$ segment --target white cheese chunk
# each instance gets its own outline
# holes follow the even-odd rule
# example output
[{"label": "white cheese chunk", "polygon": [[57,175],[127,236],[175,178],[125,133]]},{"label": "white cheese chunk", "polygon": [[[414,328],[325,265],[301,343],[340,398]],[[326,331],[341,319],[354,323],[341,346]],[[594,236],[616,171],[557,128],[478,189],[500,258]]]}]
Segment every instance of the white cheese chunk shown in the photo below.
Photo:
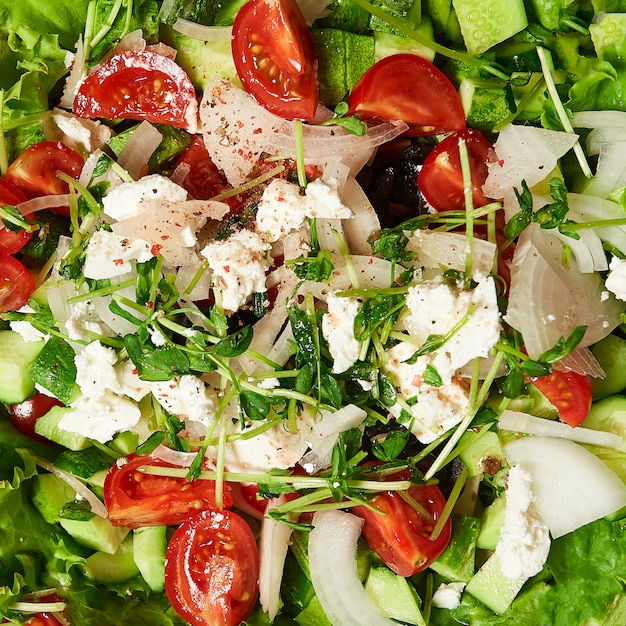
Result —
[{"label": "white cheese chunk", "polygon": [[87,339],[86,332],[94,333],[103,336],[114,336],[113,332],[100,318],[91,300],[84,300],[78,302],[71,307],[70,314],[64,325],[70,339],[74,341],[79,341]]},{"label": "white cheese chunk", "polygon": [[265,189],[259,202],[256,217],[256,231],[264,235],[269,242],[274,242],[283,238],[289,233],[295,230],[299,230],[306,221],[306,199],[301,195],[299,186],[284,179],[276,178]]},{"label": "white cheese chunk", "polygon": [[525,579],[538,574],[542,569],[547,559],[550,547],[550,540],[548,527],[540,518],[535,510],[531,475],[520,465],[515,465],[509,470],[505,506],[504,521],[495,551],[499,558],[501,571],[504,576],[513,580]]},{"label": "white cheese chunk", "polygon": [[459,606],[461,598],[461,595],[466,585],[464,582],[451,582],[449,583],[441,583],[440,585],[434,593],[432,599],[433,606],[444,609],[452,610]]},{"label": "white cheese chunk", "polygon": [[245,304],[249,296],[254,293],[266,291],[266,273],[269,268],[269,262],[266,254],[270,249],[270,245],[257,233],[243,229],[231,235],[226,239],[211,242],[200,253],[206,258],[213,273],[213,283],[221,292],[223,308],[228,311],[235,311]]},{"label": "white cheese chunk", "polygon": [[142,239],[132,239],[104,230],[98,230],[92,236],[88,244],[83,272],[86,278],[97,279],[104,279],[113,278],[129,272],[133,269],[131,261],[146,262],[154,256],[151,244]]},{"label": "white cheese chunk", "polygon": [[605,282],[606,289],[614,294],[618,299],[626,301],[626,261],[615,256],[611,261],[609,267],[610,271]]},{"label": "white cheese chunk", "polygon": [[343,204],[339,195],[337,178],[329,177],[327,180],[317,179],[308,184],[306,188],[306,215],[310,218],[339,219],[350,219],[353,215],[352,210]]},{"label": "white cheese chunk", "polygon": [[149,382],[148,384],[153,394],[166,411],[177,416],[182,420],[188,420],[201,423],[207,426],[213,421],[217,404],[217,400],[214,393],[208,388],[202,380],[192,375],[185,375],[168,381]]},{"label": "white cheese chunk", "polygon": [[330,293],[327,302],[328,310],[322,318],[322,333],[328,344],[333,361],[333,373],[338,374],[347,370],[358,360],[360,345],[354,334],[354,322],[360,308],[360,304],[357,298],[340,297]]}]

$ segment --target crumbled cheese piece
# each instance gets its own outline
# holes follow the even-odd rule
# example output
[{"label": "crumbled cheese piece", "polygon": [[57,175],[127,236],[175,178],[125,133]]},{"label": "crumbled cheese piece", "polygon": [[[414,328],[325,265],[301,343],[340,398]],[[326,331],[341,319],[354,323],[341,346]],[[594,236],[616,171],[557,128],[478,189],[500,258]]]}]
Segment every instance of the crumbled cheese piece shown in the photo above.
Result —
[{"label": "crumbled cheese piece", "polygon": [[106,215],[118,221],[138,216],[145,210],[152,206],[153,201],[181,202],[187,200],[187,191],[164,176],[154,174],[142,178],[137,181],[123,183],[109,190],[103,199],[103,208]]},{"label": "crumbled cheese piece", "polygon": [[339,219],[350,219],[353,215],[351,209],[343,204],[339,195],[338,188],[338,182],[336,178],[331,177],[326,180],[317,179],[307,185],[305,198],[306,202],[306,215],[310,218]]},{"label": "crumbled cheese piece", "polygon": [[613,257],[609,266],[610,271],[605,282],[606,289],[613,293],[618,299],[626,301],[626,261],[617,257]]},{"label": "crumbled cheese piece", "polygon": [[501,571],[505,577],[516,580],[528,578],[535,575],[541,571],[547,559],[550,547],[549,529],[539,517],[534,506],[534,498],[532,492],[532,481],[528,472],[521,465],[516,465],[509,469],[504,518],[504,522],[495,551],[499,558]]},{"label": "crumbled cheese piece", "polygon": [[64,325],[70,339],[76,341],[85,340],[87,337],[85,333],[87,331],[103,336],[114,336],[113,332],[99,317],[91,300],[77,302],[71,308],[70,315]]},{"label": "crumbled cheese piece", "polygon": [[482,279],[473,290],[469,291],[452,287],[439,278],[409,287],[406,303],[410,313],[405,322],[408,331],[420,346],[431,334],[445,336],[458,324],[473,305],[473,311],[467,320],[443,345],[433,360],[433,366],[438,370],[443,367],[442,361],[446,360],[445,368],[454,372],[476,357],[486,357],[499,338],[500,328],[500,320],[495,283],[491,276]]},{"label": "crumbled cheese piece", "polygon": [[[415,419],[411,425],[411,432],[424,444],[430,443],[462,421],[466,414],[469,405],[467,384],[449,368],[440,367],[436,370],[444,383],[438,387],[425,382],[424,376],[427,365],[432,365],[431,355],[422,355],[412,364],[404,362],[416,352],[416,346],[403,341],[387,351],[387,362],[383,368],[390,376],[404,400],[417,400],[410,406],[411,414]],[[399,403],[390,408],[391,414],[398,417],[402,410]]]},{"label": "crumbled cheese piece", "polygon": [[[35,342],[43,340],[47,340],[49,336],[36,329],[28,320],[18,320],[9,322],[9,326],[11,330],[19,334],[25,342]],[[24,305],[16,312],[23,313],[35,313],[34,309],[28,305]]]},{"label": "crumbled cheese piece", "polygon": [[243,305],[252,293],[266,291],[266,273],[269,268],[269,262],[266,254],[270,249],[270,245],[257,233],[246,230],[241,230],[233,234],[224,240],[214,241],[208,244],[201,253],[207,260],[212,271],[214,284],[221,292],[223,308],[228,311],[236,311]]},{"label": "crumbled cheese piece", "polygon": [[117,354],[113,349],[105,346],[99,341],[93,341],[85,346],[85,348],[74,357],[77,372],[76,381],[81,390],[82,395],[88,397],[97,397],[106,391],[119,392],[119,384],[115,367],[117,360]]},{"label": "crumbled cheese piece", "polygon": [[159,329],[149,325],[148,330],[152,342],[155,346],[160,347],[166,345],[167,339],[163,333]]},{"label": "crumbled cheese piece", "polygon": [[459,606],[462,593],[467,583],[462,582],[452,582],[450,583],[442,583],[433,594],[432,601],[433,606],[444,609],[452,610]]},{"label": "crumbled cheese piece", "polygon": [[338,374],[347,370],[357,361],[361,344],[354,337],[354,322],[360,308],[360,304],[357,298],[340,297],[330,293],[327,301],[328,311],[322,316],[322,334],[328,343],[330,352],[333,359],[333,373]]},{"label": "crumbled cheese piece", "polygon": [[92,236],[87,246],[85,263],[83,270],[85,277],[98,280],[112,278],[132,271],[131,259],[141,262],[146,262],[154,256],[151,245],[143,239],[130,239],[105,230],[98,230]]},{"label": "crumbled cheese piece", "polygon": [[179,378],[166,381],[150,382],[149,386],[153,394],[166,411],[177,416],[182,420],[188,420],[201,423],[208,427],[214,417],[217,404],[215,395],[205,384],[202,380],[192,375],[184,375]]},{"label": "crumbled cheese piece", "polygon": [[278,378],[272,377],[262,378],[258,380],[254,381],[260,388],[265,389],[272,389],[280,387],[280,382]]},{"label": "crumbled cheese piece", "polygon": [[62,135],[58,139],[67,145],[76,149],[81,149],[90,154],[103,146],[111,139],[112,133],[111,129],[100,122],[95,120],[77,118],[76,116],[60,109],[54,109],[52,118],[55,124]]},{"label": "crumbled cheese piece", "polygon": [[301,195],[299,186],[284,179],[276,178],[266,188],[259,203],[256,218],[256,231],[264,235],[269,242],[275,242],[285,237],[288,233],[300,229],[306,220],[306,199]]}]

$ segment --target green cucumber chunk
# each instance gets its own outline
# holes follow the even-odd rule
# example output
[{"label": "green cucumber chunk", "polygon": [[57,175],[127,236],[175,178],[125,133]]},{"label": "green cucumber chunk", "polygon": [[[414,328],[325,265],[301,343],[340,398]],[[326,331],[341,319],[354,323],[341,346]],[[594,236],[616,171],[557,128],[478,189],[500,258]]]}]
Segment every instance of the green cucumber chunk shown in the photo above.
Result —
[{"label": "green cucumber chunk", "polygon": [[54,474],[38,474],[33,479],[31,497],[33,504],[48,523],[54,524],[59,522],[61,515],[61,510],[70,502],[74,501],[76,497],[76,492],[69,485]]},{"label": "green cucumber chunk", "polygon": [[59,423],[65,414],[73,409],[68,407],[54,406],[44,415],[36,420],[35,427],[35,433],[70,450],[81,450],[91,446],[90,440],[81,435],[64,430],[59,427]]},{"label": "green cucumber chunk", "polygon": [[526,13],[522,0],[453,0],[453,5],[458,18],[462,35],[468,52],[474,56],[479,55],[524,29],[528,24]]},{"label": "green cucumber chunk", "polygon": [[[375,62],[393,54],[406,53],[411,53],[416,54],[432,62],[435,56],[435,52],[431,48],[403,35],[397,35],[389,32],[381,31],[374,31],[374,50]],[[434,41],[434,34],[432,22],[428,16],[423,16],[419,24],[415,27],[414,32],[420,35],[430,41]]]},{"label": "green cucumber chunk", "polygon": [[35,384],[29,373],[32,364],[44,346],[44,341],[27,342],[16,332],[9,330],[0,330],[0,402],[7,404],[21,403],[35,393]]},{"label": "green cucumber chunk", "polygon": [[432,20],[434,29],[438,39],[443,38],[456,43],[462,43],[462,37],[458,19],[452,5],[452,0],[422,0],[424,13],[428,15]]},{"label": "green cucumber chunk", "polygon": [[370,13],[351,0],[333,0],[325,9],[331,13],[324,17],[316,19],[313,24],[313,28],[325,29],[326,28],[337,29],[363,35],[368,34],[369,28]]},{"label": "green cucumber chunk", "polygon": [[449,544],[440,556],[429,566],[448,581],[461,582],[468,582],[474,574],[475,568],[475,555],[478,537],[481,529],[481,520],[472,516],[452,514],[452,532]]},{"label": "green cucumber chunk", "polygon": [[87,577],[97,582],[108,584],[123,582],[137,576],[140,572],[133,557],[134,548],[132,535],[128,535],[121,544],[118,549],[114,554],[98,551],[86,558],[84,565],[84,570]]},{"label": "green cucumber chunk", "polygon": [[618,393],[626,389],[626,340],[612,334],[610,334],[592,347],[592,353],[598,361],[605,373],[605,378],[594,378],[592,382],[593,394],[594,398],[599,399]]},{"label": "green cucumber chunk", "polygon": [[477,548],[488,550],[494,551],[498,542],[501,529],[504,523],[504,517],[506,501],[505,495],[501,495],[492,502],[485,510],[482,517],[482,523],[477,540]]},{"label": "green cucumber chunk", "polygon": [[459,86],[459,94],[464,111],[468,126],[485,133],[491,133],[495,127],[509,117],[515,108],[512,100],[512,96],[505,82],[498,79],[465,78]]},{"label": "green cucumber chunk", "polygon": [[98,472],[109,469],[114,459],[98,448],[92,446],[79,450],[75,450],[69,449],[62,452],[56,459],[55,464],[58,468],[76,476],[83,478],[88,479]]},{"label": "green cucumber chunk", "polygon": [[594,21],[589,27],[589,32],[597,54],[598,58],[614,63],[620,63],[624,52],[624,43],[626,40],[626,13],[605,13],[595,16]]},{"label": "green cucumber chunk", "polygon": [[89,520],[82,520],[62,518],[59,521],[60,525],[80,544],[98,551],[104,552],[108,554],[115,554],[130,531],[126,527],[113,526],[109,520],[94,514]]},{"label": "green cucumber chunk", "polygon": [[366,593],[378,607],[384,615],[392,619],[417,626],[425,626],[425,621],[420,609],[420,605],[416,592],[404,577],[398,575],[385,567],[374,567],[370,571],[365,584]]},{"label": "green cucumber chunk", "polygon": [[152,591],[159,592],[164,591],[165,581],[165,569],[164,571],[167,543],[166,526],[155,526],[135,529],[133,533],[134,551],[133,556],[136,567]]},{"label": "green cucumber chunk", "polygon": [[506,459],[498,435],[493,431],[484,428],[479,431],[470,430],[466,431],[459,441],[459,457],[468,471],[469,477],[473,477],[486,473],[493,475],[506,465]]}]

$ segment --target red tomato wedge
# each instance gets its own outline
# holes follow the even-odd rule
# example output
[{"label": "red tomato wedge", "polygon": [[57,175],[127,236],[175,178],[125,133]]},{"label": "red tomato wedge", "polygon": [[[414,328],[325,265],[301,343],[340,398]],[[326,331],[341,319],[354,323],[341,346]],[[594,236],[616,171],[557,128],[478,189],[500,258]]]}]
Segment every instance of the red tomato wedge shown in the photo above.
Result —
[{"label": "red tomato wedge", "polygon": [[23,264],[12,256],[4,255],[0,255],[0,312],[15,310],[20,308],[27,303],[36,286],[34,278]]},{"label": "red tomato wedge", "polygon": [[[113,465],[104,481],[104,500],[112,524],[132,528],[154,525],[165,525],[180,524],[192,514],[205,509],[217,509],[215,498],[215,485],[213,481],[199,479],[192,482],[179,478],[151,475],[140,472],[138,468],[142,466],[175,467],[171,464],[150,455],[142,456],[132,454]],[[223,506],[227,508],[233,505],[227,484],[224,488]]]},{"label": "red tomato wedge", "polygon": [[238,515],[229,511],[204,511],[187,519],[174,533],[167,547],[165,570],[165,583],[167,596],[175,610],[193,626],[237,626],[251,614],[258,596],[259,557],[254,535],[245,521]]},{"label": "red tomato wedge", "polygon": [[185,71],[171,59],[160,54],[147,51],[128,51],[114,55],[79,85],[74,104],[74,112],[77,116],[86,118],[125,119],[146,120],[153,123],[160,123],[182,128],[194,133],[197,129],[197,117],[198,107],[194,86]]},{"label": "red tomato wedge", "polygon": [[465,210],[465,204],[463,176],[459,152],[459,140],[463,139],[466,145],[470,164],[472,187],[472,195],[474,207],[479,207],[488,204],[489,200],[482,194],[482,187],[488,174],[487,161],[492,145],[479,131],[468,128],[448,136],[433,149],[426,158],[417,178],[418,185],[427,201],[438,211],[455,210]]},{"label": "red tomato wedge", "polygon": [[592,378],[587,375],[582,375],[572,371],[560,371],[554,370],[550,375],[528,379],[559,411],[559,420],[573,427],[580,425],[587,418],[592,402]]},{"label": "red tomato wedge", "polygon": [[386,120],[403,120],[409,125],[408,136],[425,136],[460,130],[466,127],[464,111],[456,89],[447,77],[431,63],[422,57],[412,54],[396,54],[384,58],[376,63],[360,78],[348,98],[349,114],[359,114],[361,119],[380,118]]},{"label": "red tomato wedge", "polygon": [[[16,232],[10,229],[0,221],[0,255],[9,255],[19,251],[32,236],[32,233],[22,230]],[[8,205],[14,206],[27,200],[23,192],[17,187],[3,178],[0,178],[0,208]]]},{"label": "red tomato wedge", "polygon": [[258,103],[271,112],[287,119],[311,120],[315,115],[318,103],[317,61],[310,32],[296,0],[248,0],[237,13],[233,26],[232,51],[236,70],[244,88]]},{"label": "red tomato wedge", "polygon": [[69,185],[57,176],[57,172],[63,172],[73,178],[78,179],[84,164],[84,159],[78,152],[60,142],[47,141],[31,145],[18,156],[9,166],[6,176],[7,181],[17,187],[29,198],[50,195],[56,195],[68,193]]},{"label": "red tomato wedge", "polygon": [[[436,539],[431,540],[430,536],[440,516],[447,501],[436,485],[413,485],[408,491],[409,495],[422,508],[425,515],[415,509],[394,491],[382,492],[369,503],[379,511],[374,511],[367,507],[361,506],[350,508],[351,512],[364,519],[363,534],[368,544],[391,570],[404,577],[411,576],[427,568],[443,551],[449,542],[451,534],[451,522],[449,518],[444,525],[443,530]],[[401,472],[393,476],[403,476]]]}]

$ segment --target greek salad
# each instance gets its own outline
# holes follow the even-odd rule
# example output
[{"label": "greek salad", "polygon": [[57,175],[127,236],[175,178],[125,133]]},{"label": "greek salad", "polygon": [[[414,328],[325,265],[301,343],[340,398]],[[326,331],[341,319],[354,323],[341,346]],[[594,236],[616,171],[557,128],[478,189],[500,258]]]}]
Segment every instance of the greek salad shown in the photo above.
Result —
[{"label": "greek salad", "polygon": [[0,613],[3,623],[46,625],[354,626],[551,625],[623,626],[626,621],[626,188],[626,3],[622,0],[253,0],[228,2],[167,0],[0,1]]}]

